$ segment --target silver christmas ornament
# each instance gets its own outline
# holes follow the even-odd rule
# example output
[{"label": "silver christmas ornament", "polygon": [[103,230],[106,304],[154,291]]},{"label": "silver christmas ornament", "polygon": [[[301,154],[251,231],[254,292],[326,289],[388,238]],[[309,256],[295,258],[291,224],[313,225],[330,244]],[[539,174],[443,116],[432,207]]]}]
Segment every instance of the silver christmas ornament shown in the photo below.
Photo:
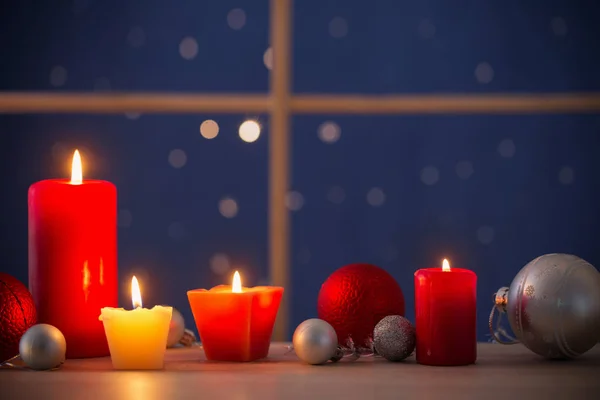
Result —
[{"label": "silver christmas ornament", "polygon": [[375,349],[378,355],[382,356],[390,361],[402,361],[412,354],[415,348],[416,342],[415,328],[408,319],[397,315],[392,315],[384,318],[375,326],[373,339]]},{"label": "silver christmas ornament", "polygon": [[182,339],[184,335],[185,331],[185,324],[184,319],[181,313],[173,307],[172,316],[170,324],[168,337],[167,340],[167,347],[169,348],[173,347],[179,343]]},{"label": "silver christmas ornament", "polygon": [[330,324],[323,320],[314,318],[315,319],[309,319],[301,323],[296,329],[293,335],[293,347],[296,354],[302,361],[312,365],[324,364],[335,356],[337,349],[338,342],[337,335],[334,329]]},{"label": "silver christmas ornament", "polygon": [[[497,292],[495,300],[497,310],[507,314],[512,329],[518,340],[533,352],[550,359],[559,359],[574,358],[586,352],[596,345],[600,336],[600,273],[590,264],[577,256],[565,254],[548,254],[537,258],[526,265],[515,277],[509,288],[502,288]],[[491,330],[493,311],[489,321]],[[495,338],[502,343],[497,337],[492,331]]]},{"label": "silver christmas ornament", "polygon": [[64,336],[61,331],[52,325],[44,324],[37,324],[28,329],[20,339],[19,348],[20,356],[24,363],[29,367],[36,370],[49,370],[60,366],[65,361],[66,347],[66,341]]}]

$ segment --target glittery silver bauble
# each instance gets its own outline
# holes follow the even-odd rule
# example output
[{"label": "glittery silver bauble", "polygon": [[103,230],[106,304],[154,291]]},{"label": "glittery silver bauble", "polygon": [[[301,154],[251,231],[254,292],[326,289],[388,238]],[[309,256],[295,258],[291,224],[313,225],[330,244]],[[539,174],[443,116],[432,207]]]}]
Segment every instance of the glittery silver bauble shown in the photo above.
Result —
[{"label": "glittery silver bauble", "polygon": [[396,315],[392,315],[384,318],[374,327],[374,346],[377,353],[390,361],[402,361],[413,353],[416,343],[415,329],[409,320],[401,316]]},{"label": "glittery silver bauble", "polygon": [[167,342],[167,347],[173,347],[180,342],[184,334],[185,330],[185,324],[184,319],[181,313],[173,307]]},{"label": "glittery silver bauble", "polygon": [[61,331],[52,325],[44,324],[37,324],[28,329],[23,335],[20,340],[19,347],[20,356],[24,363],[29,367],[36,370],[46,370],[55,368],[61,365],[65,361],[66,347],[66,341],[64,336]]},{"label": "glittery silver bauble", "polygon": [[591,264],[576,256],[565,254],[548,254],[537,258],[529,263],[517,274],[509,288],[506,309],[511,327],[520,342],[532,351],[544,357],[552,359],[574,358],[591,349],[598,341],[600,334],[600,274]]},{"label": "glittery silver bauble", "polygon": [[295,353],[300,359],[309,364],[316,365],[325,363],[333,357],[336,353],[338,342],[337,336],[335,330],[330,324],[323,320],[314,318],[316,319],[309,319],[301,323],[296,329],[293,335],[293,345]]}]

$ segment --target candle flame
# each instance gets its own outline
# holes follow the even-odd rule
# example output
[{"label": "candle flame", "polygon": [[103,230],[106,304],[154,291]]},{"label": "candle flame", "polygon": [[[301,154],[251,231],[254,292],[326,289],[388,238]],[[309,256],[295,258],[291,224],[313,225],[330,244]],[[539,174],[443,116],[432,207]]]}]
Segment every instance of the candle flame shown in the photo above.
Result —
[{"label": "candle flame", "polygon": [[446,272],[452,271],[451,270],[450,265],[447,259],[444,259],[442,263],[442,270]]},{"label": "candle flame", "polygon": [[75,150],[73,157],[72,164],[71,180],[70,183],[74,185],[78,185],[82,184],[82,164],[80,154],[78,150]]},{"label": "candle flame", "polygon": [[137,278],[133,276],[131,285],[132,301],[133,307],[134,309],[142,307],[142,303],[141,294]]},{"label": "candle flame", "polygon": [[242,293],[242,288],[241,279],[240,275],[238,271],[235,271],[233,279],[232,288],[232,293]]}]

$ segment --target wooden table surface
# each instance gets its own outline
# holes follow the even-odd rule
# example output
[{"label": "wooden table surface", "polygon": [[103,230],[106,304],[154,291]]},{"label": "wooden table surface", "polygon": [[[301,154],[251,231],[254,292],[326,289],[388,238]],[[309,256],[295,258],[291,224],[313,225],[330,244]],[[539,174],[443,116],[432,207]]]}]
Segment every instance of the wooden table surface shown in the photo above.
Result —
[{"label": "wooden table surface", "polygon": [[109,358],[78,360],[68,360],[60,370],[41,372],[6,369],[0,370],[0,399],[86,399],[129,400],[222,399],[241,400],[262,399],[436,399],[526,399],[531,400],[562,399],[600,399],[600,345],[577,360],[565,361],[546,361],[519,345],[479,344],[478,364],[465,367],[429,367],[416,364],[413,357],[402,363],[392,363],[380,358],[362,358],[357,361],[345,360],[339,363],[320,366],[311,366],[301,363],[294,354],[286,354],[286,344],[273,343],[269,359],[251,363],[228,363],[206,362],[200,348],[172,349],[167,351],[164,371],[113,371]]}]

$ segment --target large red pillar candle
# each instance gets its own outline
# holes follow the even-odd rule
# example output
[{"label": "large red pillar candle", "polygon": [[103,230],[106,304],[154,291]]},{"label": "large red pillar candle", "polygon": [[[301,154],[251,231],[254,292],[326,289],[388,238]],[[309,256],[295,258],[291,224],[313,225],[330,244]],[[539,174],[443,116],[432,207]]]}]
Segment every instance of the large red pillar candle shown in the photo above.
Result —
[{"label": "large red pillar candle", "polygon": [[445,259],[442,268],[419,269],[415,274],[416,359],[419,364],[442,366],[452,366],[473,364],[476,360],[477,355],[476,332],[476,288],[477,278],[474,272],[465,269],[451,268]]},{"label": "large red pillar candle", "polygon": [[82,180],[80,153],[76,151],[74,156],[71,180],[43,180],[32,185],[29,190],[28,199],[29,234],[29,287],[36,305],[39,323],[47,323],[59,328],[66,338],[68,358],[84,358],[110,355],[102,322],[97,319],[102,307],[116,307],[118,302],[116,221],[116,188],[112,183],[98,180]]},{"label": "large red pillar candle", "polygon": [[241,286],[239,272],[235,272],[233,286],[225,285],[220,285],[209,290],[199,289],[188,291],[188,297],[194,318],[197,326],[204,351],[207,359],[215,361],[252,361],[264,358],[268,355],[269,347],[275,320],[284,290],[280,287],[263,287],[245,288]]}]

